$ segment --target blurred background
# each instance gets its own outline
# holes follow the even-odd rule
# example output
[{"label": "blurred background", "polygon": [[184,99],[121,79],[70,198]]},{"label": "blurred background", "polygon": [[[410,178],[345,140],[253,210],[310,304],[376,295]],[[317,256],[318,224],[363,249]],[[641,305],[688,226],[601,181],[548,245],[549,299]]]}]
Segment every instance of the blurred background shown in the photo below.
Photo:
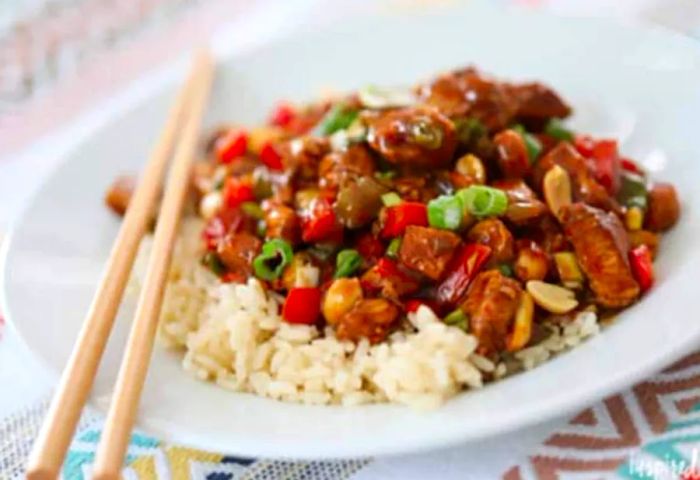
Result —
[{"label": "blurred background", "polygon": [[[235,29],[236,48],[245,49],[296,29],[305,29],[352,15],[385,14],[402,9],[442,8],[460,0],[99,0],[1,0],[0,5],[0,232],[4,230],[33,189],[61,156],[61,143],[80,122],[87,124],[124,90],[136,85],[151,73],[181,57],[184,51],[220,29]],[[465,2],[489,2],[504,8],[542,9],[563,15],[620,17],[627,20],[658,24],[700,38],[700,0],[461,0]]]}]

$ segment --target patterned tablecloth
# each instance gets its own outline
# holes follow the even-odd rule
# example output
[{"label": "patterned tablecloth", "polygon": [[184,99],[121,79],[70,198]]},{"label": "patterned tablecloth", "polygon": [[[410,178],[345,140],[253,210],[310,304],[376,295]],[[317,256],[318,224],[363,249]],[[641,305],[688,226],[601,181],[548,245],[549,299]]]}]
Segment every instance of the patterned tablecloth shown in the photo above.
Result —
[{"label": "patterned tablecloth", "polygon": [[[96,121],[115,99],[111,95],[128,86],[145,71],[178,57],[179,50],[196,42],[201,31],[211,31],[228,23],[239,30],[237,47],[244,48],[316,20],[320,0],[270,1],[218,0],[6,0],[0,3],[0,231],[4,230],[32,190],[59,157],[69,135],[80,133],[80,126]],[[404,457],[327,462],[300,462],[237,458],[165,444],[139,431],[133,435],[123,477],[130,479],[205,479],[210,480],[257,479],[321,480],[334,479],[531,479],[553,480],[561,478],[700,479],[700,352],[689,356],[650,379],[579,412],[571,418],[551,421],[514,434],[427,454]],[[23,464],[46,409],[51,382],[9,331],[4,331],[0,317],[0,480],[23,477]],[[513,0],[527,8],[549,8],[557,12],[632,16],[663,24],[700,37],[700,2],[696,0]],[[101,417],[86,411],[64,467],[65,479],[90,478],[90,466],[100,433]],[[340,1],[332,16],[386,7],[386,3]],[[425,2],[415,0],[399,2],[403,5],[418,6]]]}]

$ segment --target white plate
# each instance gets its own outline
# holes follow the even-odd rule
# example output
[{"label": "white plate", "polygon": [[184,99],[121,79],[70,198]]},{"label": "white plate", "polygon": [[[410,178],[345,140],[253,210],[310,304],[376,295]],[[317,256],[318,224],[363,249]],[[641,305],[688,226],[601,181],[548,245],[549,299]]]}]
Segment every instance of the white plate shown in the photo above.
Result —
[{"label": "white plate", "polygon": [[[234,394],[192,379],[180,370],[177,356],[159,349],[154,356],[137,426],[164,439],[210,450],[250,456],[323,458],[391,454],[435,448],[511,430],[569,412],[625,386],[676,359],[700,340],[700,323],[697,318],[700,223],[699,219],[700,149],[700,49],[690,40],[666,33],[592,21],[578,21],[466,8],[432,15],[399,16],[346,23],[333,30],[299,36],[242,57],[221,59],[209,120],[259,121],[277,98],[309,98],[322,87],[354,88],[370,83],[391,84],[410,82],[443,69],[474,63],[503,77],[517,79],[542,79],[560,90],[577,108],[576,125],[594,132],[621,136],[624,152],[644,162],[659,177],[676,183],[683,202],[682,222],[663,241],[657,267],[658,282],[652,293],[620,316],[618,321],[597,338],[535,370],[459,396],[437,411],[422,414],[400,406],[381,405],[346,408],[286,404],[245,394]],[[31,350],[56,372],[65,362],[119,223],[102,205],[102,193],[116,174],[138,169],[162,122],[174,89],[173,82],[115,119],[74,150],[49,180],[15,226],[5,253],[5,312]],[[128,326],[127,310],[120,317],[94,391],[97,397],[109,393]]]}]

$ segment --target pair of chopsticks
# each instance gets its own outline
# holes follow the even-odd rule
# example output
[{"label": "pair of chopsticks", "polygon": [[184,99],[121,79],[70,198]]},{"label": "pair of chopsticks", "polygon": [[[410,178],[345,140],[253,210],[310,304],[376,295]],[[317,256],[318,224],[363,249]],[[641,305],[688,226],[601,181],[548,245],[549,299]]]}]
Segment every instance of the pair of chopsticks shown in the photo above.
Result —
[{"label": "pair of chopsticks", "polygon": [[151,255],[135,315],[93,469],[93,478],[103,480],[119,479],[134,422],[153,347],[173,245],[190,182],[190,172],[213,76],[213,63],[208,51],[200,51],[195,57],[188,79],[178,96],[163,130],[153,150],[132,198],[91,305],[28,462],[27,475],[28,480],[53,480],[59,477],[61,467],[92,385],[118,310],[140,242],[147,230],[162,187],[166,167],[172,153],[173,159],[157,222]]}]

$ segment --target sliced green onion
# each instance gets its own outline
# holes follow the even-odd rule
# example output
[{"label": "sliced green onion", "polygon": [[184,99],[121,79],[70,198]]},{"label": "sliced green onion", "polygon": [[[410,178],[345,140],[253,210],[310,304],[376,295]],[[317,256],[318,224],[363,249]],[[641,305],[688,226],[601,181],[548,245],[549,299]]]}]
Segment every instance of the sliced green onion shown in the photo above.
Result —
[{"label": "sliced green onion", "polygon": [[382,202],[384,206],[389,207],[397,205],[403,202],[401,198],[396,192],[390,192],[382,195],[381,198]]},{"label": "sliced green onion", "polygon": [[262,220],[258,220],[256,227],[256,233],[259,237],[263,238],[266,236],[267,230],[267,225],[265,221],[261,219]]},{"label": "sliced green onion", "polygon": [[542,146],[540,141],[533,135],[527,132],[523,126],[517,123],[512,129],[516,131],[521,134],[527,150],[530,163],[534,163],[542,152]]},{"label": "sliced green onion", "polygon": [[466,210],[473,215],[478,217],[491,216],[499,216],[506,212],[508,205],[508,199],[506,195],[502,190],[482,185],[475,185],[464,189],[459,190],[456,195],[460,198]]},{"label": "sliced green onion", "polygon": [[357,271],[360,267],[362,263],[362,258],[358,251],[353,249],[344,249],[338,253],[336,260],[336,270],[334,278],[348,277]]},{"label": "sliced green onion", "polygon": [[391,258],[395,258],[399,256],[398,255],[402,241],[402,237],[397,237],[393,239],[392,239],[388,246],[386,251],[386,255]]},{"label": "sliced green onion", "polygon": [[467,118],[460,118],[455,121],[455,126],[457,133],[457,137],[460,142],[467,145],[477,140],[487,133],[487,129],[481,121],[473,117],[469,117]]},{"label": "sliced green onion", "polygon": [[513,268],[510,264],[504,263],[503,263],[498,266],[499,271],[505,276],[508,277],[514,277],[514,272]]},{"label": "sliced green onion", "polygon": [[357,110],[351,109],[346,105],[342,103],[333,106],[325,115],[317,128],[319,134],[326,136],[333,134],[337,131],[349,127],[356,119],[359,113]]},{"label": "sliced green onion", "polygon": [[645,179],[642,176],[631,173],[624,173],[621,177],[621,186],[617,198],[620,203],[628,207],[638,207],[644,210],[646,210],[648,203],[648,192]]},{"label": "sliced green onion", "polygon": [[387,170],[389,171],[377,172],[375,174],[375,178],[379,179],[380,180],[385,180],[387,181],[392,179],[396,176],[397,172],[393,170]]},{"label": "sliced green onion", "polygon": [[455,326],[463,330],[467,331],[467,325],[468,317],[461,309],[457,309],[452,312],[446,316],[443,320],[444,323],[448,325]]},{"label": "sliced green onion", "polygon": [[258,203],[254,202],[243,202],[240,206],[241,210],[247,215],[251,217],[256,219],[260,219],[264,218],[264,211]]},{"label": "sliced green onion", "polygon": [[431,226],[436,228],[452,230],[458,230],[461,226],[464,210],[464,206],[461,199],[455,195],[443,195],[430,201],[427,206],[428,221]]},{"label": "sliced green onion", "polygon": [[253,262],[253,266],[256,276],[264,280],[270,281],[279,278],[287,265],[291,263],[293,256],[293,251],[291,245],[282,239],[277,238],[269,240],[263,245],[261,254],[256,257]]},{"label": "sliced green onion", "polygon": [[548,122],[545,127],[545,133],[551,137],[558,140],[563,141],[574,141],[574,135],[572,131],[568,130],[560,119],[556,118],[551,118]]},{"label": "sliced green onion", "polygon": [[219,277],[226,271],[225,267],[216,253],[212,252],[207,252],[202,258],[201,263]]}]

